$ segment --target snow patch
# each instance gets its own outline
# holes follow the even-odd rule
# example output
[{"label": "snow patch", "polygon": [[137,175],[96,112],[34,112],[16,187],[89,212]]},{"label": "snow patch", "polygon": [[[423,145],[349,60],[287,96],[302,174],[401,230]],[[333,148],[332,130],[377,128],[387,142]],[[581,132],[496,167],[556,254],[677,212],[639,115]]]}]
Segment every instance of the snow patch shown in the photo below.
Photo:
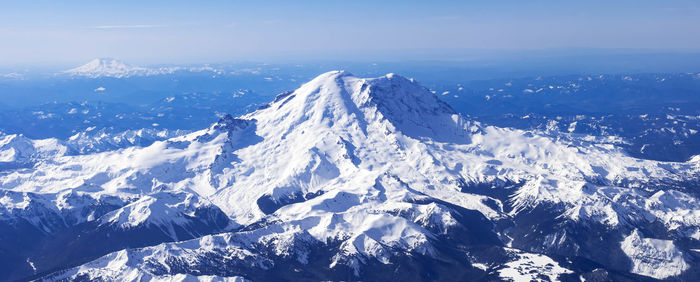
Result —
[{"label": "snow patch", "polygon": [[551,281],[559,281],[558,277],[562,274],[574,273],[572,271],[561,266],[549,257],[539,254],[526,253],[519,250],[507,248],[507,249],[511,254],[516,256],[515,260],[504,264],[502,268],[498,270],[499,277],[511,281],[540,281],[540,276],[545,276]]},{"label": "snow patch", "polygon": [[621,247],[624,253],[632,260],[633,264],[631,272],[634,273],[659,279],[662,279],[678,275],[688,268],[689,266],[684,259],[683,253],[674,245],[674,241],[641,237],[638,230],[634,230],[631,234],[626,237],[621,243]]}]

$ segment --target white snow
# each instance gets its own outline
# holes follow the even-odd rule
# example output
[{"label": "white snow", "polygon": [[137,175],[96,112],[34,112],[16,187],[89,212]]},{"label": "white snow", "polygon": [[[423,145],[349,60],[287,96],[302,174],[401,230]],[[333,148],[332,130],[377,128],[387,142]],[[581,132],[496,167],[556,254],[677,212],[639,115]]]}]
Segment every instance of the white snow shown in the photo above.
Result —
[{"label": "white snow", "polygon": [[546,276],[551,281],[559,281],[558,277],[562,274],[574,273],[570,270],[562,267],[556,262],[549,257],[539,254],[526,253],[515,249],[508,249],[513,255],[518,256],[516,260],[504,264],[502,268],[498,270],[499,276],[505,280],[518,282],[523,281],[541,281],[539,277],[541,275]]},{"label": "white snow", "polygon": [[174,230],[175,225],[185,226],[190,219],[188,217],[194,217],[196,210],[207,206],[211,206],[211,203],[192,194],[186,193],[181,193],[175,194],[162,192],[142,197],[123,207],[108,213],[99,219],[102,225],[111,225],[116,226],[122,229],[128,229],[140,226],[149,226],[154,225],[165,231],[170,237],[176,240],[178,239],[177,235]]},{"label": "white snow", "polygon": [[36,269],[37,270],[33,262],[28,258],[27,258],[26,262],[27,262],[34,272],[36,273]]},{"label": "white snow", "polygon": [[111,254],[79,267],[67,270],[51,279],[55,281],[66,280],[73,280],[77,275],[91,280],[95,280],[99,278],[99,280],[116,281],[128,281],[132,282],[141,281],[190,281],[213,282],[215,281],[236,282],[250,281],[240,276],[228,277],[221,277],[205,275],[200,276],[196,276],[188,274],[160,275],[156,275],[131,263],[132,258],[128,252],[123,250]]},{"label": "white snow", "polygon": [[[67,74],[72,76],[76,76],[94,78],[108,77],[119,78],[126,78],[134,76],[148,76],[170,74],[181,71],[194,72],[211,72],[222,75],[223,71],[206,65],[199,67],[169,67],[151,68],[132,66],[118,60],[110,58],[97,58],[81,66],[61,72],[63,74]],[[102,92],[106,90],[104,87],[99,87],[94,90],[96,92]]]},{"label": "white snow", "polygon": [[488,265],[481,263],[473,263],[471,264],[472,266],[485,271],[489,269],[490,267]]},{"label": "white snow", "polygon": [[[148,69],[140,67],[133,67],[128,65],[123,62],[109,58],[103,58],[99,59],[95,59],[79,67],[64,71],[64,73],[76,76],[84,76],[93,78],[102,77],[111,77],[120,78],[135,75],[140,75],[148,73]],[[102,91],[97,88],[94,92]]]},{"label": "white snow", "polygon": [[666,240],[647,238],[642,238],[637,229],[635,230],[621,242],[621,246],[624,253],[632,260],[633,264],[631,272],[634,273],[659,279],[663,279],[680,274],[689,267],[685,260],[681,251],[676,248],[672,241]]},{"label": "white snow", "polygon": [[56,139],[32,140],[20,134],[16,134],[4,135],[0,134],[0,163],[15,164],[12,166],[20,166],[29,162],[33,159],[39,159],[50,158],[57,155],[64,155],[68,149],[64,146]]}]

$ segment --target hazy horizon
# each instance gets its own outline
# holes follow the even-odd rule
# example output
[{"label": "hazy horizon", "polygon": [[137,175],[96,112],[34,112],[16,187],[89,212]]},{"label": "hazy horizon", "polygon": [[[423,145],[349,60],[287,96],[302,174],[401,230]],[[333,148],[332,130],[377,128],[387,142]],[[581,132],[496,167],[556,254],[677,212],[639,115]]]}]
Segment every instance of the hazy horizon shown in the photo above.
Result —
[{"label": "hazy horizon", "polygon": [[700,53],[687,50],[675,51],[633,49],[573,48],[555,48],[539,50],[478,50],[474,49],[464,50],[424,50],[409,52],[389,51],[365,53],[357,52],[340,55],[327,53],[315,54],[282,54],[272,57],[252,57],[243,59],[213,60],[196,60],[192,62],[156,60],[130,60],[118,57],[103,56],[85,59],[77,59],[62,63],[8,64],[0,63],[0,75],[5,74],[19,73],[40,75],[45,74],[52,74],[81,66],[95,59],[114,59],[128,65],[144,67],[197,66],[211,65],[243,68],[266,65],[289,66],[318,66],[320,71],[343,69],[351,71],[361,71],[368,67],[399,73],[407,69],[411,71],[422,69],[427,72],[440,72],[440,69],[457,69],[487,72],[475,76],[474,79],[490,78],[513,76],[518,77],[538,75],[629,73],[668,72],[700,72]]}]

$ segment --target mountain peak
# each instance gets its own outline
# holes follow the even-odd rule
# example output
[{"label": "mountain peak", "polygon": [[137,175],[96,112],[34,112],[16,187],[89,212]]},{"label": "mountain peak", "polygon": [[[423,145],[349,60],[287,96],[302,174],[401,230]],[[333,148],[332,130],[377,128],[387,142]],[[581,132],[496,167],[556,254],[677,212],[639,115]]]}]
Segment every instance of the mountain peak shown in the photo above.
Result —
[{"label": "mountain peak", "polygon": [[132,67],[122,61],[112,58],[96,58],[83,65],[71,70],[84,70],[100,68],[108,67],[117,68]]},{"label": "mountain peak", "polygon": [[[360,78],[347,71],[341,70],[327,72],[316,77],[307,84],[311,86],[316,86],[320,87],[324,86],[334,85],[351,94],[354,101],[362,105],[367,102],[374,102],[375,106],[379,104],[395,104],[395,102],[404,102],[408,106],[410,105],[425,108],[430,107],[441,108],[445,113],[454,114],[455,112],[446,104],[442,102],[426,88],[422,86],[413,79],[402,76],[394,73],[390,73],[376,78]],[[401,109],[402,111],[413,107]]]},{"label": "mountain peak", "polygon": [[113,77],[117,78],[126,77],[134,75],[140,75],[147,74],[151,71],[147,68],[131,66],[119,60],[111,58],[96,58],[85,64],[75,68],[64,71],[63,73],[75,76],[84,76],[93,78],[104,77]]},{"label": "mountain peak", "polygon": [[173,74],[177,72],[191,72],[195,73],[208,72],[212,72],[220,75],[224,73],[223,70],[217,69],[207,65],[201,66],[192,66],[188,67],[182,66],[150,68],[130,65],[120,60],[107,57],[105,58],[96,58],[81,66],[60,72],[59,74],[66,74],[77,77],[100,78],[104,77],[121,78],[126,78],[134,76],[141,76],[164,75]]},{"label": "mountain peak", "polygon": [[427,89],[413,80],[394,74],[390,74],[376,78],[359,78],[346,71],[329,71],[318,76],[295,91],[278,95],[273,102],[250,114],[249,118],[261,120],[263,124],[277,124],[282,132],[289,131],[300,126],[324,129],[331,127],[343,132],[357,124],[359,129],[374,123],[385,123],[407,136],[420,139],[427,138],[439,141],[449,141],[463,144],[467,139],[462,118],[450,107],[439,99]]}]

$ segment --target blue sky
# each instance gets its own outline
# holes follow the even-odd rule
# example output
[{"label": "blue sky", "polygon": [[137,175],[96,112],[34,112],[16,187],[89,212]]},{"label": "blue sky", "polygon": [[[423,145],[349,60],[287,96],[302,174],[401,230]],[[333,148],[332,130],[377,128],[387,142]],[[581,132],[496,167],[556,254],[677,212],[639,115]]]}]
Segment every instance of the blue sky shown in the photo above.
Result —
[{"label": "blue sky", "polygon": [[212,62],[232,60],[271,60],[286,58],[389,56],[393,54],[415,55],[419,59],[462,50],[523,50],[559,48],[622,48],[693,51],[700,50],[700,4],[695,1],[443,1],[326,1],[0,1],[0,65],[72,64],[98,57],[113,57],[136,63],[173,63]]}]

